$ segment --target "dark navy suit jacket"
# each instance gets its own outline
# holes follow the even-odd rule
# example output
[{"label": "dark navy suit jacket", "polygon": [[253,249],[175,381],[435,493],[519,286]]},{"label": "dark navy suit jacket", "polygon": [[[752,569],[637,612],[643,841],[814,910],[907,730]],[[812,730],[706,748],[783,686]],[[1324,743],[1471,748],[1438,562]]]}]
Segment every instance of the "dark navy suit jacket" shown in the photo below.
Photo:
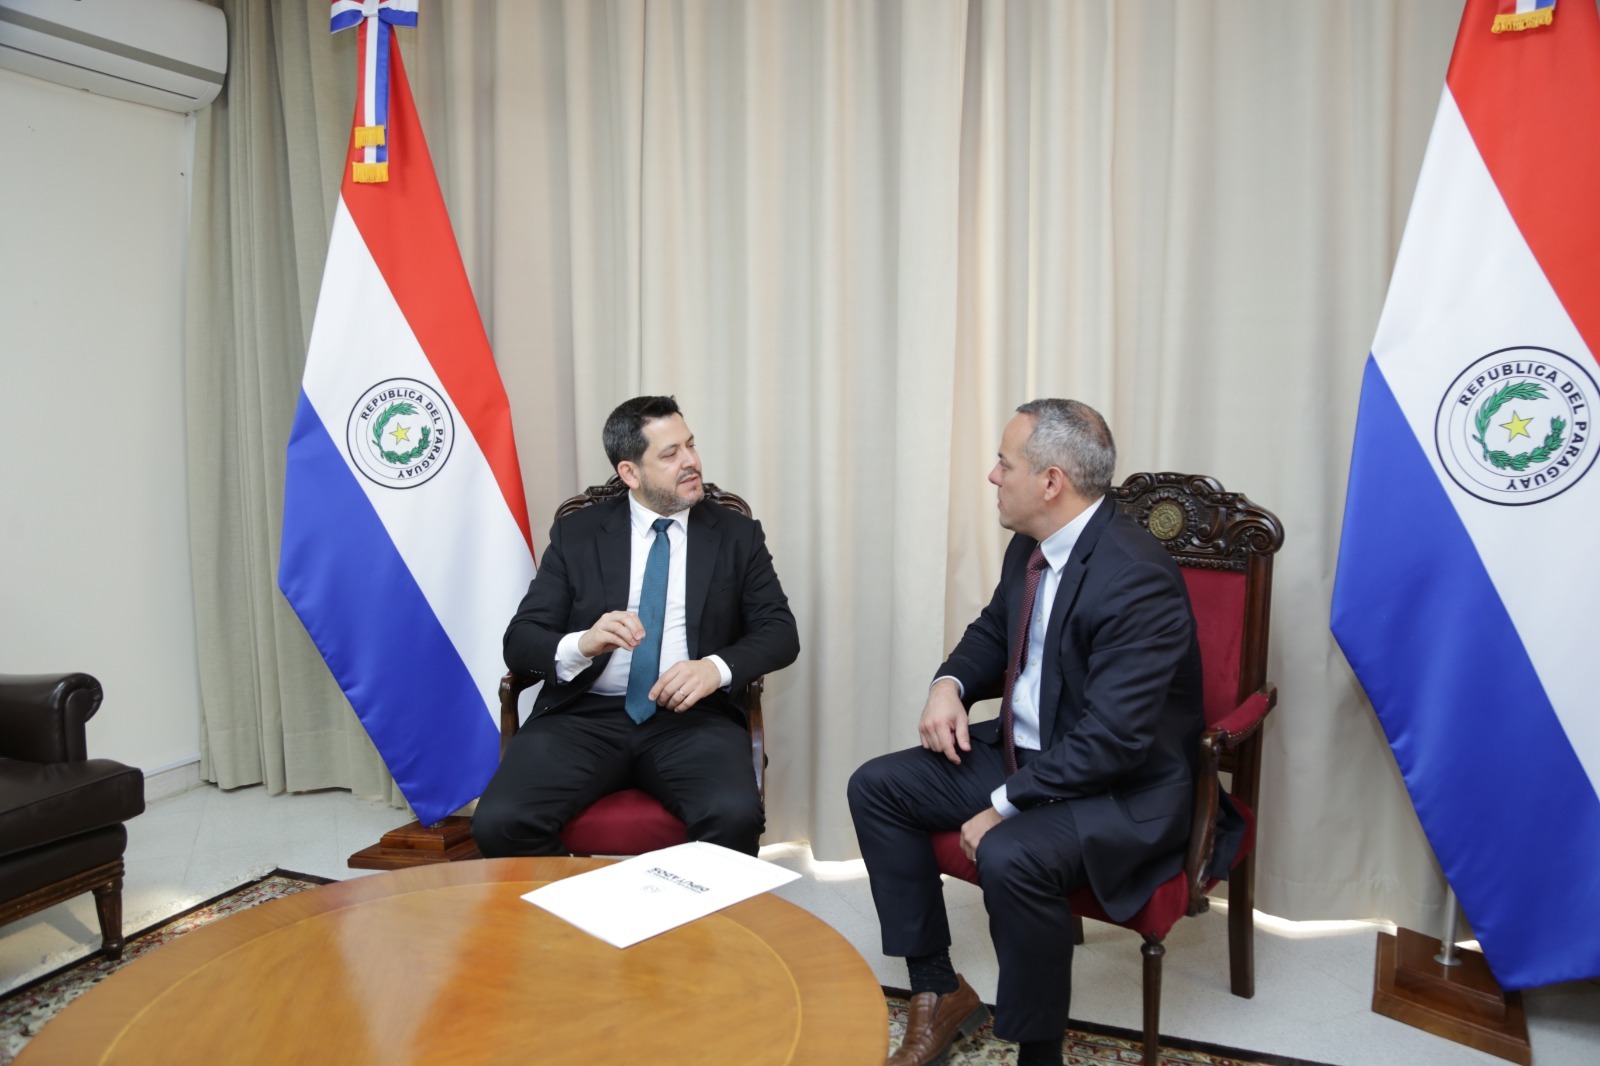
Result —
[{"label": "dark navy suit jacket", "polygon": [[[700,702],[705,707],[726,710],[744,720],[745,709],[739,700],[748,681],[791,664],[799,653],[798,629],[776,574],[759,522],[705,499],[688,512],[685,592],[686,636],[690,659],[719,655],[732,673],[731,692],[719,689]],[[588,629],[605,612],[627,609],[630,572],[630,513],[626,495],[600,502],[555,521],[536,574],[504,637],[504,655],[509,670],[546,679],[531,713],[535,716],[570,708],[589,689],[609,661],[609,652],[598,657],[569,683],[556,682],[555,651],[565,634]]]}]

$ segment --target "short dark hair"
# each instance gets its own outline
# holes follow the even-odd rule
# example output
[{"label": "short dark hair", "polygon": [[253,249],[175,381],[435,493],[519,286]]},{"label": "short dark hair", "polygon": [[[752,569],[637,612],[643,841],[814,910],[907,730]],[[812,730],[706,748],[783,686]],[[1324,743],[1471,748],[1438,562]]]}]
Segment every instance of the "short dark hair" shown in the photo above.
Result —
[{"label": "short dark hair", "polygon": [[614,469],[624,461],[639,463],[642,459],[648,443],[642,428],[647,422],[682,414],[673,396],[642,396],[627,400],[614,409],[605,422],[602,433],[606,454]]},{"label": "short dark hair", "polygon": [[1063,399],[1038,399],[1017,407],[1018,413],[1036,417],[1036,423],[1021,452],[1035,474],[1054,465],[1061,469],[1079,495],[1090,501],[1103,497],[1110,487],[1116,456],[1114,440],[1108,426],[1098,412],[1079,401]]}]

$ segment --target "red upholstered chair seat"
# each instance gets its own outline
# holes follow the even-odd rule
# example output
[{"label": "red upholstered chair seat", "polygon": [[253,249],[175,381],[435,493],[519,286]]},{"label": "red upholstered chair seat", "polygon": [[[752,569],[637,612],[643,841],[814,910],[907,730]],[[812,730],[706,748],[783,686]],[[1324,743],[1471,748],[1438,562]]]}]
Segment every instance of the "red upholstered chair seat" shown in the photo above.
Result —
[{"label": "red upholstered chair seat", "polygon": [[629,789],[607,795],[583,811],[569,822],[560,834],[563,843],[570,853],[581,855],[616,855],[639,854],[688,842],[684,823],[672,815],[651,795],[641,789]]},{"label": "red upholstered chair seat", "polygon": [[[1114,922],[1102,909],[1092,890],[1086,888],[1069,896],[1074,915],[1118,925],[1146,936],[1164,938],[1179,919],[1185,916],[1189,901],[1185,870],[1180,870],[1157,888],[1143,908],[1124,922]],[[934,833],[931,837],[940,872],[975,884],[979,884],[977,869],[961,850],[959,830]],[[1232,865],[1235,869],[1253,852],[1256,822],[1254,812],[1242,802],[1234,800],[1246,824],[1243,841]],[[1219,882],[1211,878],[1205,887],[1207,892]]]}]

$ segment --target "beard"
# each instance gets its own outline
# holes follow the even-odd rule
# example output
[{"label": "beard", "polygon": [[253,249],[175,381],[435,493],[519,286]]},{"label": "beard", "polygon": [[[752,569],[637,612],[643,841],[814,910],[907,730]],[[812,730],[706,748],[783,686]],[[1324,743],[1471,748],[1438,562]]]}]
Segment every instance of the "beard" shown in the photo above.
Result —
[{"label": "beard", "polygon": [[[669,517],[693,506],[704,498],[703,480],[696,485],[692,494],[685,496],[678,491],[676,482],[671,486],[658,484],[648,480],[642,480],[640,491],[643,501],[650,509],[665,517]],[[697,470],[694,475],[700,476]]]}]

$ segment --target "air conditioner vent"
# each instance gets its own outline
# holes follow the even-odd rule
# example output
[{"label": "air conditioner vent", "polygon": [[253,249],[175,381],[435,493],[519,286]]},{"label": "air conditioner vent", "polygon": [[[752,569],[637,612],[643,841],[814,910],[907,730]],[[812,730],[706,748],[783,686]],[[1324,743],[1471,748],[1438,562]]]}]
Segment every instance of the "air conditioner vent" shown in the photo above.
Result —
[{"label": "air conditioner vent", "polygon": [[227,64],[226,20],[222,11],[198,0],[0,0],[0,66],[51,81],[108,96],[187,113],[208,105],[221,91]]}]

